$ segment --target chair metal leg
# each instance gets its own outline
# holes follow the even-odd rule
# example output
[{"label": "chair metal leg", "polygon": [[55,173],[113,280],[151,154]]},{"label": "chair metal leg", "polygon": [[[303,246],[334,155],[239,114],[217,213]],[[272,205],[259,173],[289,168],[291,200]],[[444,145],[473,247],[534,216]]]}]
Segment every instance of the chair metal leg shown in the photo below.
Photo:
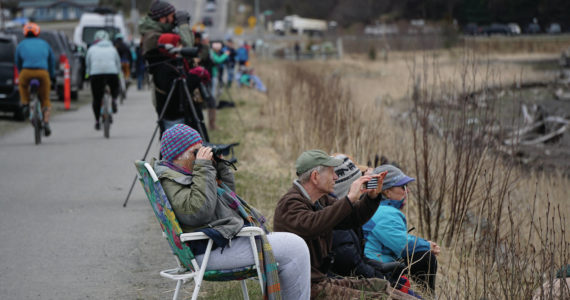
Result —
[{"label": "chair metal leg", "polygon": [[247,290],[246,280],[241,280],[241,284],[242,288],[243,297],[245,300],[249,300],[248,289]]},{"label": "chair metal leg", "polygon": [[256,267],[258,275],[258,280],[260,284],[261,292],[263,295],[264,293],[264,288],[263,279],[261,275],[261,267],[259,264],[259,257],[257,251],[256,243],[255,241],[255,237],[251,236],[249,238],[252,249],[254,260]]},{"label": "chair metal leg", "polygon": [[196,300],[198,296],[200,288],[201,287],[204,275],[211,251],[213,243],[213,241],[211,238],[208,242],[202,263],[199,270],[198,274],[199,275],[194,278],[195,288],[193,292],[192,299],[192,300]]},{"label": "chair metal leg", "polygon": [[183,280],[178,280],[177,283],[173,298],[173,300],[176,300],[178,296],[179,292],[180,289],[183,282]]}]

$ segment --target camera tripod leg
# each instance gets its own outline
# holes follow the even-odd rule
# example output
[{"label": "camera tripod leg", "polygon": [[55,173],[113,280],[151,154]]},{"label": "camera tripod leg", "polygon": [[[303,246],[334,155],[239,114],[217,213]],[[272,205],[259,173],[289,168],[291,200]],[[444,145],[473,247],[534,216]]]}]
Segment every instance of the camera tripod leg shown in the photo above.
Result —
[{"label": "camera tripod leg", "polygon": [[206,128],[204,123],[203,122],[198,116],[196,109],[194,105],[193,99],[189,91],[187,84],[186,79],[182,79],[185,95],[189,105],[192,115],[196,124],[197,129],[202,137],[205,141],[209,142],[209,137],[205,128]]},{"label": "camera tripod leg", "polygon": [[[160,127],[160,123],[170,102],[177,83],[181,81],[178,79],[173,82],[173,83],[161,112],[157,121],[157,124],[154,130],[151,138],[142,159],[144,161],[146,158],[149,152],[151,146],[156,136],[157,132]],[[135,175],[135,176],[132,183],[122,207],[126,207],[126,206],[131,194],[137,179],[137,175]]]},{"label": "camera tripod leg", "polygon": [[236,103],[235,102],[230,92],[228,87],[226,85],[225,89],[224,89],[230,100],[234,105],[234,107],[236,110],[237,115],[240,122],[243,128],[245,128],[245,125],[243,121],[240,113]]}]

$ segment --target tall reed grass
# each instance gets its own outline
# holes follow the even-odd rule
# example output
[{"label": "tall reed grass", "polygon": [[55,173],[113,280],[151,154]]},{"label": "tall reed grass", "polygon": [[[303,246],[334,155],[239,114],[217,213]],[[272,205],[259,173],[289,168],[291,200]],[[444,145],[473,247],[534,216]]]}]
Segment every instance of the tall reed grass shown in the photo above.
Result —
[{"label": "tall reed grass", "polygon": [[[497,151],[497,136],[503,126],[516,126],[511,119],[498,114],[501,103],[491,92],[479,94],[485,96],[473,97],[475,85],[472,80],[482,72],[488,82],[482,86],[494,86],[500,75],[488,65],[480,65],[478,57],[465,56],[456,82],[441,82],[436,60],[425,56],[420,60],[410,61],[409,68],[414,84],[409,93],[410,111],[396,118],[388,114],[381,105],[357,106],[351,96],[351,90],[360,87],[344,85],[341,75],[321,71],[315,73],[310,67],[291,64],[283,64],[279,72],[274,69],[263,71],[265,78],[270,78],[270,101],[263,106],[262,111],[271,121],[275,147],[279,149],[286,160],[292,161],[304,150],[318,148],[331,152],[350,153],[358,162],[365,163],[376,154],[381,154],[398,163],[405,172],[417,178],[416,184],[412,186],[412,197],[406,213],[410,226],[418,226],[418,234],[444,245],[440,260],[436,293],[440,299],[528,299],[537,291],[539,297],[546,299],[554,298],[553,289],[541,291],[542,282],[554,280],[553,273],[570,262],[570,245],[565,233],[568,211],[568,179],[554,172],[550,174],[539,174],[514,166]],[[564,281],[559,299],[570,298],[569,287]]]}]

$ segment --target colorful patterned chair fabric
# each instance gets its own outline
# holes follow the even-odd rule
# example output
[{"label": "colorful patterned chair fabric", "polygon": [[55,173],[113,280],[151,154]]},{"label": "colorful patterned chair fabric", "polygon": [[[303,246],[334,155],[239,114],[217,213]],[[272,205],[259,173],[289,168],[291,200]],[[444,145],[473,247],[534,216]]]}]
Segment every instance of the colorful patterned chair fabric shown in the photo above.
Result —
[{"label": "colorful patterned chair fabric", "polygon": [[[178,264],[178,268],[161,271],[160,275],[166,278],[172,279],[177,281],[177,285],[174,293],[173,299],[177,299],[178,294],[182,284],[187,281],[194,280],[195,286],[192,297],[192,300],[196,299],[203,280],[212,281],[224,281],[241,280],[244,299],[249,299],[246,285],[244,280],[253,277],[261,278],[261,272],[257,246],[256,247],[255,237],[265,233],[260,227],[244,227],[237,236],[249,237],[255,263],[255,265],[247,266],[242,268],[227,270],[206,270],[213,242],[208,236],[201,232],[187,233],[183,233],[165,193],[155,173],[150,164],[143,161],[136,161],[135,165],[138,173],[138,177],[143,187],[162,229],[163,233],[169,243]],[[189,242],[195,240],[209,240],[207,246],[201,266],[199,265],[188,245]],[[260,279],[260,285],[263,293],[263,284]]]}]

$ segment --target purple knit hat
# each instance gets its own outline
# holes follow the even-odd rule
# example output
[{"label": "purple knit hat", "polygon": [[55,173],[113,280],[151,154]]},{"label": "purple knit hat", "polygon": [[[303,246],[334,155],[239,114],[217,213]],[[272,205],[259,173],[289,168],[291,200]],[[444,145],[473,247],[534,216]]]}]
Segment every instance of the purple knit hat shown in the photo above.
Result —
[{"label": "purple knit hat", "polygon": [[167,2],[157,0],[152,3],[150,9],[149,14],[148,14],[151,19],[156,20],[161,19],[159,18],[163,17],[170,15],[168,14],[175,13],[176,10],[174,6]]},{"label": "purple knit hat", "polygon": [[190,127],[186,125],[182,124],[176,124],[170,128],[165,131],[162,136],[160,148],[160,152],[164,160],[168,161],[172,161],[178,156],[183,153],[189,148],[199,143],[202,143],[202,139],[200,135],[197,131]]}]

